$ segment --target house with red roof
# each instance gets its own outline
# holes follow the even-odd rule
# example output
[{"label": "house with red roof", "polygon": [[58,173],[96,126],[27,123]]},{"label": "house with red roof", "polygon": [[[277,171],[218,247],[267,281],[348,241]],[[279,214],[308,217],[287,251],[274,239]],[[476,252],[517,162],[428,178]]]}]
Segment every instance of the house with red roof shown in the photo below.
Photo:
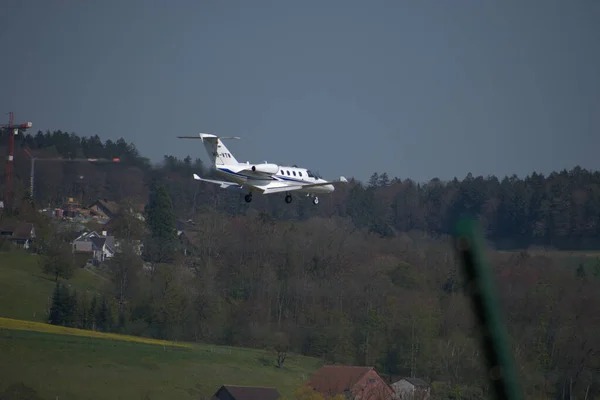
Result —
[{"label": "house with red roof", "polygon": [[355,400],[392,400],[394,397],[394,391],[386,381],[377,373],[373,367],[353,366],[344,366],[328,365],[320,368],[305,384],[321,394],[326,399],[335,397],[337,395],[344,395],[345,398]]}]

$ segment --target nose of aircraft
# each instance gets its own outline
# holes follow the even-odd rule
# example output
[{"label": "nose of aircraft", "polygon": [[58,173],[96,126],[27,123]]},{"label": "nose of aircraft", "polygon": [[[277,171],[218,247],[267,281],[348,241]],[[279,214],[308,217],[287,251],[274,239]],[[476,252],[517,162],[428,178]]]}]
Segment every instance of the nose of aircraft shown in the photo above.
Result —
[{"label": "nose of aircraft", "polygon": [[326,185],[323,187],[329,192],[333,192],[335,190],[334,185],[330,184]]}]

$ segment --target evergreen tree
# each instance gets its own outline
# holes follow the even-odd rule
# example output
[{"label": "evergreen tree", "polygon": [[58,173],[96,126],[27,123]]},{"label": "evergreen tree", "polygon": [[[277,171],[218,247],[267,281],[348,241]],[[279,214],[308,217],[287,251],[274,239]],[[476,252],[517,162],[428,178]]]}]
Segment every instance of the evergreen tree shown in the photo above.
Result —
[{"label": "evergreen tree", "polygon": [[61,295],[61,284],[57,280],[52,296],[52,301],[49,316],[49,323],[55,325],[61,325],[63,320],[62,302]]},{"label": "evergreen tree", "polygon": [[79,310],[78,309],[78,295],[76,289],[70,294],[68,288],[65,287],[66,291],[66,311],[67,311],[66,315],[65,326],[72,327],[76,327],[77,323],[78,323],[77,318]]},{"label": "evergreen tree", "polygon": [[373,173],[369,179],[368,183],[368,187],[376,188],[378,185],[380,181],[380,178],[378,173],[376,172],[374,173]]},{"label": "evergreen tree", "polygon": [[387,173],[385,172],[379,176],[378,186],[381,187],[387,187],[390,183],[390,181]]},{"label": "evergreen tree", "polygon": [[49,323],[54,325],[69,326],[73,326],[74,322],[74,318],[77,311],[77,296],[76,292],[70,295],[68,287],[67,287],[59,282],[58,281],[53,292],[52,301],[49,318]]},{"label": "evergreen tree", "polygon": [[147,260],[158,263],[169,263],[173,261],[175,254],[177,239],[175,220],[175,216],[173,210],[172,202],[165,188],[161,186],[151,192],[150,200],[146,207],[146,222],[150,231],[150,234],[144,246],[144,255]]},{"label": "evergreen tree", "polygon": [[97,315],[98,312],[97,307],[97,299],[96,295],[94,295],[91,301],[90,306],[88,313],[88,329],[90,329],[94,331],[97,329],[97,320],[98,322]]},{"label": "evergreen tree", "polygon": [[75,327],[82,329],[89,329],[89,311],[87,295],[84,293],[77,298],[77,311]]},{"label": "evergreen tree", "polygon": [[109,332],[112,328],[113,325],[112,320],[112,311],[109,303],[106,297],[102,296],[101,300],[100,307],[97,313],[97,318],[96,318],[98,329],[103,332]]},{"label": "evergreen tree", "polygon": [[121,333],[125,332],[127,323],[126,324],[127,317],[126,319],[125,311],[124,309],[120,309],[118,312],[118,329]]}]

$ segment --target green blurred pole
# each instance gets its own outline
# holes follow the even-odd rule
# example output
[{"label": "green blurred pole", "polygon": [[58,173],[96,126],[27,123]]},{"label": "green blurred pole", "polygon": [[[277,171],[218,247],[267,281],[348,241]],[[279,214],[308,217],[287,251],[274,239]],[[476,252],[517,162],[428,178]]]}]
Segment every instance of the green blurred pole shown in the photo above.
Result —
[{"label": "green blurred pole", "polygon": [[477,222],[474,218],[462,218],[455,227],[455,245],[458,255],[462,262],[467,293],[470,297],[473,308],[480,326],[484,351],[487,359],[488,375],[496,398],[500,400],[508,399],[513,400],[519,400],[523,398],[518,382],[513,358],[508,343],[508,336],[502,318],[489,265],[484,255],[484,246]]}]

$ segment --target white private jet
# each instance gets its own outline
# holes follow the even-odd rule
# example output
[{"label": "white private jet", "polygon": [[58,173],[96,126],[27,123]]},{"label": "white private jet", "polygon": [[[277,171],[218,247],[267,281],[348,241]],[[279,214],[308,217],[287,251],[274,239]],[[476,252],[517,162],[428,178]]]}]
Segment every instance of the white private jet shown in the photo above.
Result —
[{"label": "white private jet", "polygon": [[218,184],[223,188],[236,191],[248,191],[244,198],[247,203],[252,202],[252,193],[256,191],[262,194],[286,193],[285,200],[287,204],[292,202],[291,192],[295,191],[303,193],[312,198],[313,204],[318,204],[319,200],[316,194],[324,194],[334,192],[334,184],[342,182],[349,182],[342,176],[336,181],[327,181],[314,174],[310,170],[293,166],[283,166],[265,162],[261,164],[239,163],[220,139],[241,139],[237,137],[219,137],[213,134],[200,133],[199,136],[177,136],[181,139],[201,139],[217,173],[229,181],[222,181],[205,179],[196,174],[192,175],[196,180]]}]

